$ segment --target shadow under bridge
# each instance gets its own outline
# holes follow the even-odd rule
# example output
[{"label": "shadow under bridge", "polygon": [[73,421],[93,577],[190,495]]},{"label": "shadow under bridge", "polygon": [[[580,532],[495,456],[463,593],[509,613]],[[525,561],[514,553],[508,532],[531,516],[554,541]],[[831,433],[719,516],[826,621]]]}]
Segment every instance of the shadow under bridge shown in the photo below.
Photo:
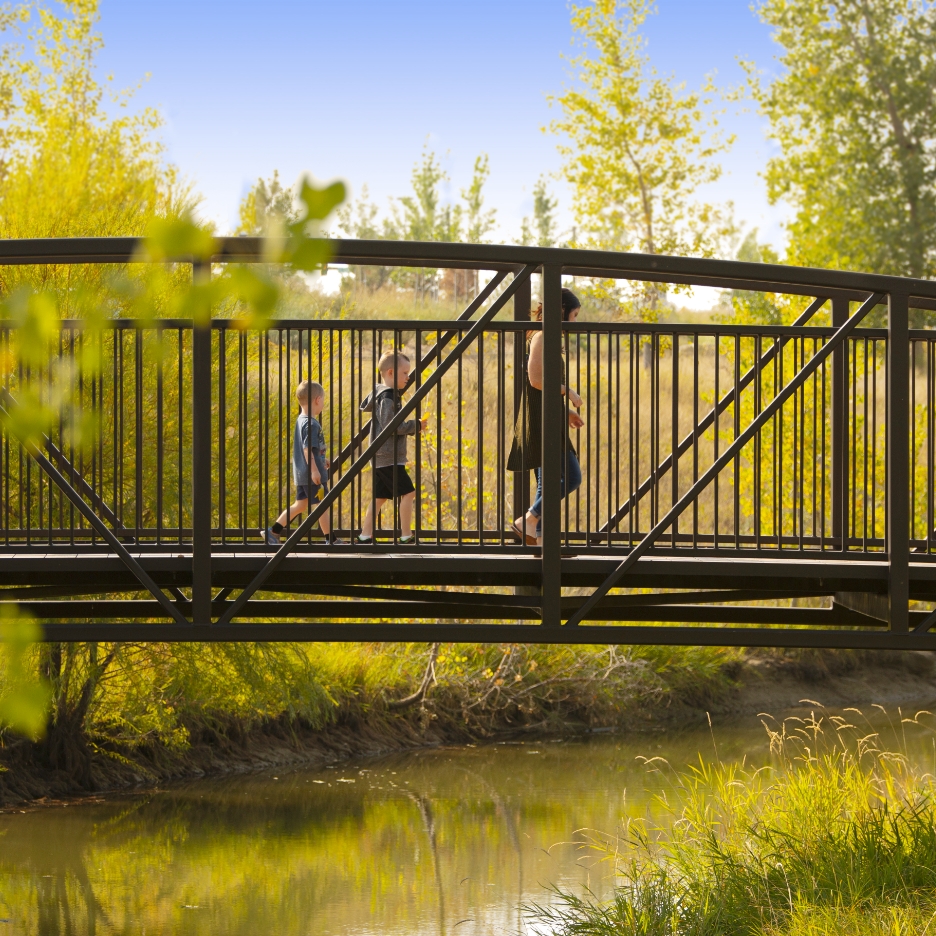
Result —
[{"label": "shadow under bridge", "polygon": [[[936,649],[936,612],[911,605],[935,602],[936,331],[909,329],[910,308],[936,310],[936,283],[884,276],[747,263],[566,249],[338,240],[332,264],[452,272],[436,278],[454,306],[459,283],[468,304],[455,319],[277,319],[259,331],[232,320],[114,319],[91,331],[82,320],[63,320],[53,363],[61,372],[92,347],[102,367],[82,381],[42,438],[20,434],[17,408],[44,378],[18,369],[0,389],[0,602],[14,603],[43,622],[46,640],[321,640],[696,644]],[[589,319],[561,321],[562,277],[715,287],[792,296],[802,310],[792,325],[658,324]],[[326,391],[322,425],[331,455],[329,491],[277,546],[268,546],[263,532],[296,495],[291,459],[296,387],[303,378],[320,382]],[[416,545],[401,544],[398,510],[385,504],[372,544],[353,539],[373,498],[373,454],[403,420],[425,418],[429,428],[410,439]],[[519,541],[510,526],[530,504],[537,479],[507,466],[516,426],[528,414],[527,340],[541,329],[543,353],[541,466],[543,499],[541,546]],[[0,241],[0,264],[127,264],[137,255],[135,238]],[[378,357],[394,347],[412,358],[410,389],[393,421],[373,437],[361,402],[374,387]],[[193,275],[208,276],[223,264],[262,262],[263,242],[256,238],[221,238],[211,264],[193,264]],[[570,407],[563,380],[584,398],[583,427],[565,432]],[[570,445],[581,464],[582,485],[560,497]],[[69,433],[77,412],[96,428],[77,445]],[[540,279],[543,321],[530,320],[533,276]],[[328,545],[317,526],[324,514],[345,545]],[[1,347],[16,345],[16,326],[0,321]]]}]

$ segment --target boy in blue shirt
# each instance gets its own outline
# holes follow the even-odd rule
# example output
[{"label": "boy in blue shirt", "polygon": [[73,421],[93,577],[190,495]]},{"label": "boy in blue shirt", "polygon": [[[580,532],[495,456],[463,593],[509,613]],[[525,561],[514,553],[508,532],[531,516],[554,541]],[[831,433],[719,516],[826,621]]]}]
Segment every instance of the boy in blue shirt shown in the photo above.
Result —
[{"label": "boy in blue shirt", "polygon": [[[327,474],[331,462],[326,456],[324,433],[318,418],[324,408],[324,390],[320,383],[304,380],[296,387],[296,395],[301,411],[294,428],[292,461],[293,479],[297,488],[296,499],[265,532],[266,542],[270,545],[279,545],[283,534],[290,521],[299,514],[306,512],[310,499],[317,500],[327,491]],[[327,512],[318,519],[327,543],[342,544],[340,540],[331,538],[329,516]]]}]

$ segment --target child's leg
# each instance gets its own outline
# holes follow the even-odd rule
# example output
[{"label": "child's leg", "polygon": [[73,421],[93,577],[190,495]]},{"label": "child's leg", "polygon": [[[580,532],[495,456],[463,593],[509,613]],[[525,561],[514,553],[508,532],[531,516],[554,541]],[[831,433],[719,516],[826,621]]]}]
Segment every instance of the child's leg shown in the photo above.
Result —
[{"label": "child's leg", "polygon": [[405,538],[411,535],[412,518],[415,499],[415,492],[409,492],[401,497],[400,501],[399,514],[401,532],[401,536]]},{"label": "child's leg", "polygon": [[297,515],[306,511],[308,503],[307,499],[298,499],[292,505],[282,512],[277,520],[275,525],[284,528],[288,526],[290,521]]},{"label": "child's leg", "polygon": [[330,524],[329,511],[325,511],[319,519],[319,524],[323,534],[327,538],[330,534]]},{"label": "child's leg", "polygon": [[367,539],[371,538],[373,535],[375,512],[379,512],[381,508],[387,501],[379,498],[370,502],[362,524],[361,537]]}]

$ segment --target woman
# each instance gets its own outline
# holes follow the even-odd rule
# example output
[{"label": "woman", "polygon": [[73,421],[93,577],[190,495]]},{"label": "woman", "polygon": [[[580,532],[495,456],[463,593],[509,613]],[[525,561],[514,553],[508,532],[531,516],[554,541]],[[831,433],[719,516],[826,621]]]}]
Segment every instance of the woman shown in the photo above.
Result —
[{"label": "woman", "polygon": [[[535,469],[537,481],[536,497],[524,517],[517,518],[512,525],[517,536],[528,545],[541,544],[542,486],[541,458],[542,444],[543,335],[542,330],[528,333],[528,352],[527,367],[528,385],[524,407],[518,414],[512,448],[508,458],[507,469],[513,471],[523,471]],[[579,487],[582,479],[581,470],[575,450],[564,430],[566,457],[561,479],[561,497],[564,498]],[[582,304],[571,290],[563,288],[561,292],[562,318],[564,322],[575,322]],[[569,403],[577,409],[583,405],[583,401],[575,391],[565,386],[564,363],[561,393],[568,396]],[[585,424],[577,412],[568,411],[568,426],[577,430]],[[532,315],[537,320],[542,321],[542,303]]]}]

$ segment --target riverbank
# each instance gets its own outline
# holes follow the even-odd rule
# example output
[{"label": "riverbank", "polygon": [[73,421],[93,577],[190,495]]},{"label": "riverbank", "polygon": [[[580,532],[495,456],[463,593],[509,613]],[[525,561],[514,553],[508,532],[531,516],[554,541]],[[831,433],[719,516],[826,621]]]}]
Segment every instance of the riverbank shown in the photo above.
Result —
[{"label": "riverbank", "polygon": [[496,668],[469,661],[467,648],[436,646],[422,650],[407,680],[395,682],[392,695],[332,688],[333,712],[327,723],[285,713],[248,720],[231,711],[183,721],[174,735],[151,733],[136,742],[99,728],[88,733],[88,762],[82,771],[49,764],[43,744],[7,737],[0,748],[0,807],[56,801],[73,797],[161,784],[182,779],[223,775],[291,765],[318,766],[414,748],[482,742],[510,737],[573,736],[597,731],[656,732],[705,720],[707,712],[722,723],[766,712],[791,711],[808,698],[832,707],[883,705],[892,710],[936,696],[936,659],[925,653],[870,653],[835,651],[720,652],[688,659],[681,650],[650,648],[638,655],[610,648],[545,653],[540,649],[509,645],[498,649]]}]

